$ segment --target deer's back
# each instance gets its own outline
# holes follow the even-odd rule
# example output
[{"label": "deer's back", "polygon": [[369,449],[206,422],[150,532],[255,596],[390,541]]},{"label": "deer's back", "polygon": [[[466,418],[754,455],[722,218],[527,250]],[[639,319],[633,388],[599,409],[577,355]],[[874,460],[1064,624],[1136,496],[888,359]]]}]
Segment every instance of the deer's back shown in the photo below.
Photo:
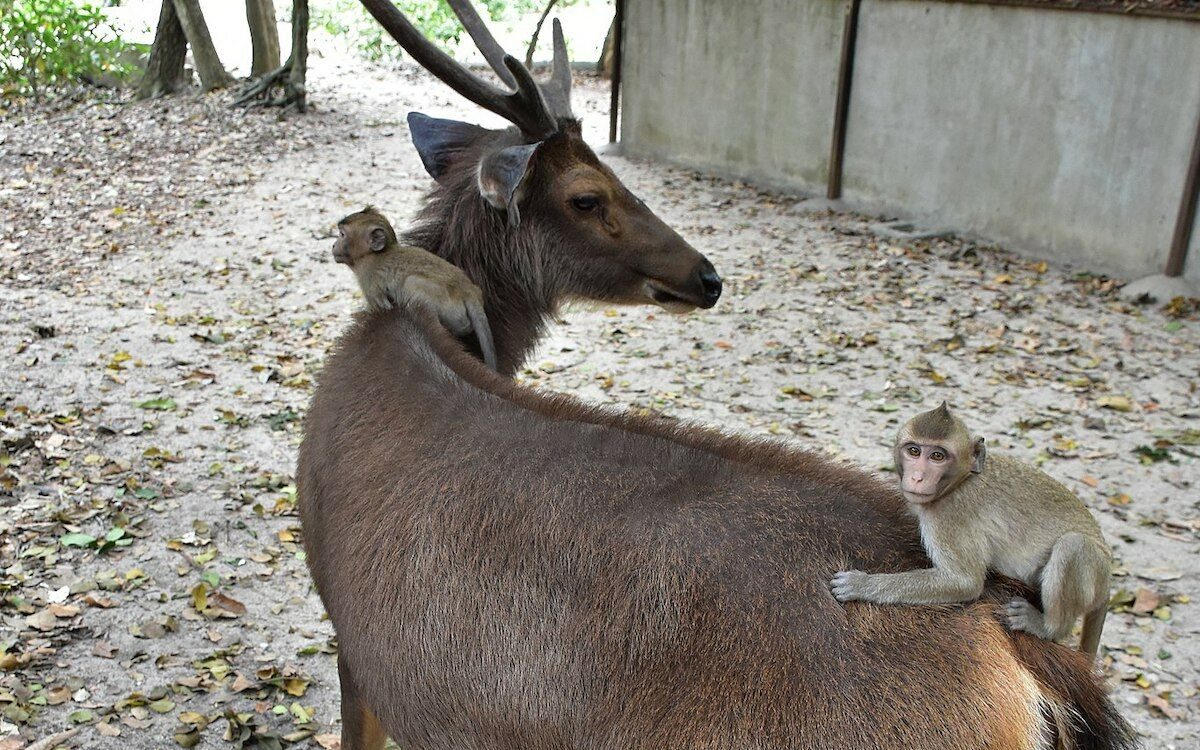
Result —
[{"label": "deer's back", "polygon": [[913,524],[892,492],[879,484],[836,479],[847,469],[826,465],[798,477],[750,469],[666,440],[538,415],[446,377],[422,355],[390,338],[349,341],[329,362],[308,419],[298,478],[309,563],[361,693],[370,697],[390,735],[404,748],[602,748],[1024,746],[1037,719],[1037,685],[1016,661],[986,602],[940,609],[837,604],[827,583],[839,568],[896,571],[927,565]]}]

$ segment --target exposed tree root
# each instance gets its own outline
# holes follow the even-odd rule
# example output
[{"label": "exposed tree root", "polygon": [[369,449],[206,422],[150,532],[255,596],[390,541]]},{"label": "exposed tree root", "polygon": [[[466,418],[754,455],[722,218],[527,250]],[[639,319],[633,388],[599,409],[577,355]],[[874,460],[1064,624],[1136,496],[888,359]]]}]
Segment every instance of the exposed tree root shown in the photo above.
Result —
[{"label": "exposed tree root", "polygon": [[293,75],[293,63],[290,59],[285,64],[255,80],[240,93],[232,105],[249,107],[260,106],[278,107],[285,110],[294,109],[302,114],[306,108],[306,96],[303,71],[297,76]]}]

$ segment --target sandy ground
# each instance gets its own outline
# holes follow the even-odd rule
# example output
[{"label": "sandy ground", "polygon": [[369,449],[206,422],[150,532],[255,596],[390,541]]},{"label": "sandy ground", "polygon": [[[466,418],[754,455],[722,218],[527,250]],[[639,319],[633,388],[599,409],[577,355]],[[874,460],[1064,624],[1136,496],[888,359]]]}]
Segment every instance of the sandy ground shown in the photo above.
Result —
[{"label": "sandy ground", "polygon": [[[356,74],[317,47],[310,90],[314,113],[279,124],[271,114],[234,115],[219,97],[7,117],[0,125],[0,438],[0,750],[75,724],[83,731],[67,744],[88,748],[269,747],[295,742],[332,746],[339,728],[332,634],[304,567],[291,482],[301,418],[325,353],[359,303],[351,277],[328,256],[333,221],[369,200],[402,221],[414,212],[429,181],[408,141],[403,118],[409,109],[494,123],[418,72],[376,69]],[[677,318],[649,308],[568,310],[520,378],[538,387],[798,441],[878,470],[889,465],[888,442],[902,418],[947,398],[999,449],[1036,463],[1078,493],[1099,517],[1118,560],[1114,602],[1105,633],[1103,667],[1121,707],[1152,748],[1194,748],[1200,725],[1200,608],[1193,598],[1200,582],[1200,393],[1200,327],[1194,310],[1129,306],[1112,294],[1119,283],[960,241],[896,244],[876,238],[863,217],[829,212],[821,204],[663,165],[609,158],[625,182],[713,261],[726,280],[726,294],[714,310]],[[189,128],[194,141],[147,169],[147,153],[121,152],[119,142],[167,125]],[[596,144],[606,128],[607,88],[581,80],[575,104]],[[111,154],[70,140],[111,127]],[[67,138],[51,150],[37,146],[51,136]]]}]

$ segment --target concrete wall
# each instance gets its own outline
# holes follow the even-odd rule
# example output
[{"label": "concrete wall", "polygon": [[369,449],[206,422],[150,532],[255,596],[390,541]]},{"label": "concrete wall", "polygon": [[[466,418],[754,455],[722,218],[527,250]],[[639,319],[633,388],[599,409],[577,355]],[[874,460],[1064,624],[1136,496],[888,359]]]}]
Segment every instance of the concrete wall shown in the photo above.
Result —
[{"label": "concrete wall", "polygon": [[[905,0],[863,0],[845,150],[844,197],[850,206],[902,216],[988,238],[1030,254],[1130,276],[1159,272],[1166,259],[1200,107],[1200,23],[1120,15]],[[844,6],[835,0],[750,0],[733,4],[708,0],[628,0],[622,140],[630,151],[811,192],[824,192]],[[1200,230],[1193,239],[1186,276],[1200,279]]]},{"label": "concrete wall", "polygon": [[1200,104],[1200,24],[1160,19],[963,4],[865,0],[861,12],[843,179],[846,200],[944,223],[1055,259],[1075,259],[1092,267],[1136,275],[1160,270],[1167,256]]},{"label": "concrete wall", "polygon": [[765,183],[815,188],[826,180],[843,11],[840,0],[756,0],[752,3],[723,0],[628,0],[626,7],[622,100],[622,141],[642,155],[666,158],[698,167],[738,173]]}]

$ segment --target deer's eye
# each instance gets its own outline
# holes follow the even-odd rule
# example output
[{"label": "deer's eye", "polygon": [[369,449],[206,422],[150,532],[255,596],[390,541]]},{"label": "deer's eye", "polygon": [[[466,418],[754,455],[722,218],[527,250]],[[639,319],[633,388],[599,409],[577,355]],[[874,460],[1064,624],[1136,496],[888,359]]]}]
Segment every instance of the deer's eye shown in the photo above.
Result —
[{"label": "deer's eye", "polygon": [[586,194],[573,197],[570,199],[571,205],[577,210],[584,212],[591,211],[600,205],[600,199],[597,195]]}]

